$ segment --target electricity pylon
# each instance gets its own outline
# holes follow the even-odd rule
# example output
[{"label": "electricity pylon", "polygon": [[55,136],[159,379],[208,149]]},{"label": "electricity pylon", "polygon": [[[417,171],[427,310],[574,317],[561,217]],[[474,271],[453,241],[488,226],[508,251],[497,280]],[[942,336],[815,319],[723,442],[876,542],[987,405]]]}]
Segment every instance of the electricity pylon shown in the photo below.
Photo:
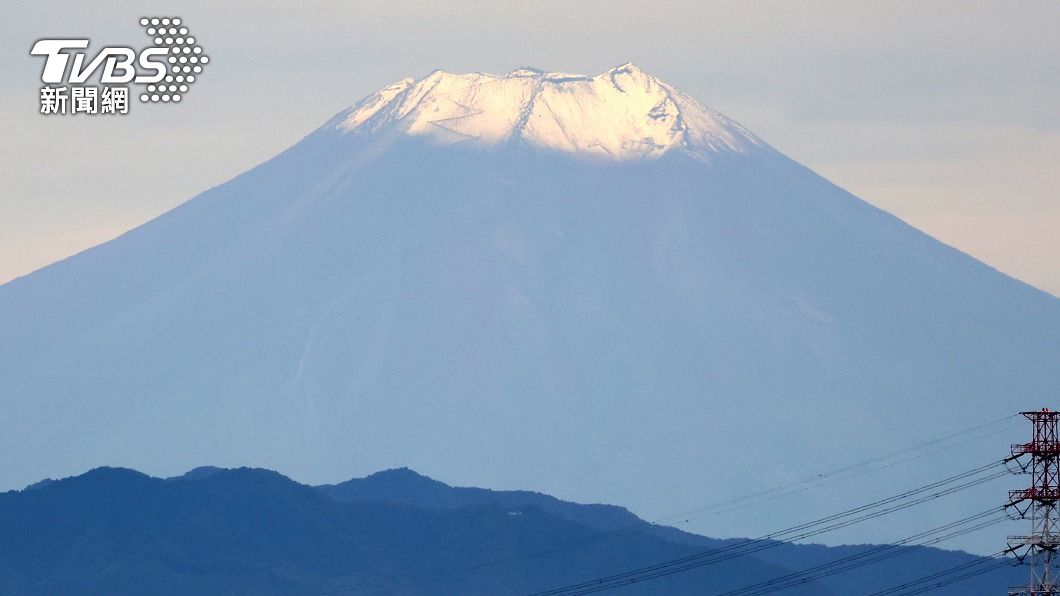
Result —
[{"label": "electricity pylon", "polygon": [[1011,445],[1011,457],[1006,460],[1017,465],[1016,473],[1029,474],[1032,482],[1030,488],[1009,491],[1009,501],[1006,506],[1014,518],[1031,520],[1032,532],[1028,535],[1009,537],[1009,552],[1014,553],[1018,560],[1031,568],[1029,585],[1010,589],[1009,596],[1060,596],[1060,590],[1056,565],[1060,560],[1056,553],[1060,545],[1060,512],[1057,507],[1060,500],[1060,441],[1057,436],[1060,413],[1044,409],[1020,413],[1032,422],[1034,434],[1031,442]]}]

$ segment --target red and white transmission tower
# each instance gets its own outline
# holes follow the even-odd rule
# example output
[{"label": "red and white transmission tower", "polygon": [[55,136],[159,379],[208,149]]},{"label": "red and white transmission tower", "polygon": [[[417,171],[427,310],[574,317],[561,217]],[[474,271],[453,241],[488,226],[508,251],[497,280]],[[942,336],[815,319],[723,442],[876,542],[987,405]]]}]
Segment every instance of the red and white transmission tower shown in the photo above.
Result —
[{"label": "red and white transmission tower", "polygon": [[1019,519],[1031,519],[1032,534],[1009,537],[1009,549],[1021,563],[1027,563],[1031,569],[1031,577],[1028,586],[1010,589],[1009,596],[1060,596],[1060,577],[1055,566],[1060,560],[1056,553],[1060,545],[1060,511],[1057,506],[1060,501],[1060,441],[1057,436],[1060,413],[1044,409],[1020,413],[1033,423],[1034,436],[1031,442],[1012,445],[1010,461],[1018,465],[1017,473],[1029,474],[1032,480],[1031,487],[1010,491],[1006,507]]}]

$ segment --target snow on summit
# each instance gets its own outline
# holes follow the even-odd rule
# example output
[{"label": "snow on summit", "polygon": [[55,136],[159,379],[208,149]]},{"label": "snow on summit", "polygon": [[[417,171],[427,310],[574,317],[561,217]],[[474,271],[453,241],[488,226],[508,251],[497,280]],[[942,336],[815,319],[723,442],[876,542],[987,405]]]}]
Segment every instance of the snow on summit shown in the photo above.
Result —
[{"label": "snow on summit", "polygon": [[705,159],[715,152],[744,152],[750,147],[764,144],[739,125],[631,64],[621,65],[594,77],[522,68],[501,76],[480,73],[460,74],[436,71],[419,80],[405,79],[374,93],[338,116],[336,128],[354,134],[368,134],[388,130],[428,137],[441,144],[475,142],[489,145],[516,141],[544,149],[616,159],[654,158],[676,148]]}]

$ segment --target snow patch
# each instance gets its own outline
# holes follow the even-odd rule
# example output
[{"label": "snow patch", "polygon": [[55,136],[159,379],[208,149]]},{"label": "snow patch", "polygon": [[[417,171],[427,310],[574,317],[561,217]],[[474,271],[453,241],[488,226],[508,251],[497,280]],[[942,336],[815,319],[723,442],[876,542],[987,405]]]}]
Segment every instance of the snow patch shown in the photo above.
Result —
[{"label": "snow patch", "polygon": [[424,136],[438,143],[475,142],[488,145],[516,141],[547,150],[619,159],[655,158],[675,149],[703,158],[722,152],[746,153],[750,148],[765,145],[757,137],[727,117],[702,105],[629,62],[594,77],[521,67],[502,76],[481,73],[455,74],[437,70],[419,80],[405,79],[372,94],[339,116],[336,129],[348,134],[371,134],[389,127],[407,135]]}]

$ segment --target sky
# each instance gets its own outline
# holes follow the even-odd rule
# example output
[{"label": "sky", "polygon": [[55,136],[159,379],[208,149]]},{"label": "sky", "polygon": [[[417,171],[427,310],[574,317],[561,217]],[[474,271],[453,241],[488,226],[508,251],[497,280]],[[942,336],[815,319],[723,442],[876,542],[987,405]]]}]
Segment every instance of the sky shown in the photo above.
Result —
[{"label": "sky", "polygon": [[[746,2],[499,1],[211,2],[200,1],[39,3],[15,0],[0,7],[0,66],[6,74],[0,85],[0,283],[111,238],[268,159],[368,93],[406,76],[421,77],[435,69],[503,73],[522,66],[594,74],[629,61],[738,121],[783,152],[856,195],[1018,279],[1060,296],[1060,43],[1060,2],[979,2],[805,0],[801,2]],[[58,118],[38,115],[41,59],[28,54],[34,41],[43,37],[87,37],[97,44],[140,46],[147,41],[137,23],[142,15],[180,16],[213,61],[179,106],[134,105],[129,116]]]}]

